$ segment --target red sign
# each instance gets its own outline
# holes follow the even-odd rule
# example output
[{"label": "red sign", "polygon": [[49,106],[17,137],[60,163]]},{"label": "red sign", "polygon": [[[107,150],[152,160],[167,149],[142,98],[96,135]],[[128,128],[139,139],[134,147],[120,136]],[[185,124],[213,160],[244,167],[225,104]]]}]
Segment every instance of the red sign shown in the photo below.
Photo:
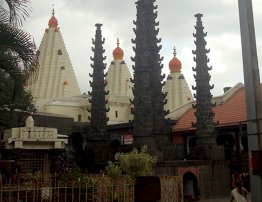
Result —
[{"label": "red sign", "polygon": [[123,135],[123,144],[126,145],[134,143],[133,142],[133,135],[131,133],[127,133]]}]

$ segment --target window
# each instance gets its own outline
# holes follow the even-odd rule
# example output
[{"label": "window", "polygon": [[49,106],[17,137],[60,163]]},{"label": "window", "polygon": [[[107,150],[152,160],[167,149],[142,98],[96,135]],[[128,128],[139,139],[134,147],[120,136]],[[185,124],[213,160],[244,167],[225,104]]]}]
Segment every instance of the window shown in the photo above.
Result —
[{"label": "window", "polygon": [[81,116],[82,115],[78,114],[78,122],[81,122]]},{"label": "window", "polygon": [[58,55],[62,55],[62,52],[60,48],[58,51]]},{"label": "window", "polygon": [[118,118],[118,111],[115,111],[115,117]]}]

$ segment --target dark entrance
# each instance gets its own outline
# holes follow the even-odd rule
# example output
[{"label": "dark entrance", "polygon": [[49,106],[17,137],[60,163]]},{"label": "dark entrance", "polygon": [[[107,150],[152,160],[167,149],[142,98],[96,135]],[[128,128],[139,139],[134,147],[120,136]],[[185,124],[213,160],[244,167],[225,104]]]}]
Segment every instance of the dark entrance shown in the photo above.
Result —
[{"label": "dark entrance", "polygon": [[184,202],[189,202],[194,201],[199,199],[199,195],[198,182],[197,178],[192,172],[188,172],[183,175],[183,192]]},{"label": "dark entrance", "polygon": [[226,160],[230,160],[232,159],[233,151],[235,144],[235,139],[232,134],[221,134],[223,135],[218,135],[216,139],[217,143],[217,145],[221,145],[222,146],[223,144],[224,148],[225,158]]},{"label": "dark entrance", "polygon": [[119,155],[121,151],[121,144],[119,140],[115,139],[111,141],[110,146],[112,156],[114,161],[118,161]]}]

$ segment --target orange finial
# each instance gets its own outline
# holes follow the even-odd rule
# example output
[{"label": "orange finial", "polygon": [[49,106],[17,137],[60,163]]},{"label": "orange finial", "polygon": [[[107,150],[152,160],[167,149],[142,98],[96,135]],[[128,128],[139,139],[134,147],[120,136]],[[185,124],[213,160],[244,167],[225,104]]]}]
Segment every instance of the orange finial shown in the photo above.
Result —
[{"label": "orange finial", "polygon": [[54,15],[55,13],[54,8],[54,4],[52,4],[53,8],[52,9],[52,16],[49,21],[48,23],[49,27],[53,27],[57,28],[58,24],[58,22]]},{"label": "orange finial", "polygon": [[176,48],[174,47],[173,51],[174,49],[173,55],[174,55],[173,59],[169,62],[169,68],[171,73],[178,72],[180,72],[182,67],[181,61],[176,57]]},{"label": "orange finial", "polygon": [[119,40],[117,37],[117,47],[114,49],[113,54],[114,59],[123,59],[124,52],[123,51],[119,46]]}]

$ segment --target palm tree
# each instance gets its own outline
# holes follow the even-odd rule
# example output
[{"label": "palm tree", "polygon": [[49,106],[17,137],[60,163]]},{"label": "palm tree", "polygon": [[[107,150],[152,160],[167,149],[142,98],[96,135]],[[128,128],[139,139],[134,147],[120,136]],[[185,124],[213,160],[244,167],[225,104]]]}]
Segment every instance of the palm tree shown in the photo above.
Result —
[{"label": "palm tree", "polygon": [[27,33],[19,28],[22,24],[22,21],[26,19],[29,15],[30,8],[29,6],[30,0],[6,0],[0,2],[0,113],[12,112],[15,110],[29,112],[34,109],[32,101],[33,101],[31,94],[26,91],[23,86],[31,74],[36,72],[37,66],[37,57],[35,44],[31,36]]}]

